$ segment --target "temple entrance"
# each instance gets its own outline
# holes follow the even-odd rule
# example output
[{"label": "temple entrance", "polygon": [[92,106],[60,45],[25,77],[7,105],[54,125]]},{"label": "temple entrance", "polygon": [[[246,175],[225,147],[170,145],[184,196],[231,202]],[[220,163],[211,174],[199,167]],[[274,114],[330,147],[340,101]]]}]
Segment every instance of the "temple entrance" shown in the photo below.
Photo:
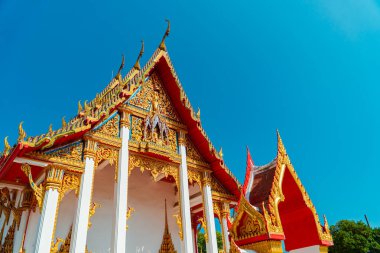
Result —
[{"label": "temple entrance", "polygon": [[165,198],[167,205],[167,216],[168,228],[174,247],[177,252],[181,252],[181,241],[179,237],[179,228],[176,222],[175,215],[179,214],[178,210],[175,206],[179,199],[178,194],[174,180],[170,176],[166,178],[159,174],[155,181],[152,175],[149,171],[141,172],[139,168],[134,168],[129,176],[128,199],[128,207],[130,211],[130,215],[127,220],[127,226],[128,226],[126,242],[126,252],[137,252],[141,253],[148,252],[159,252],[163,239],[165,224]]}]

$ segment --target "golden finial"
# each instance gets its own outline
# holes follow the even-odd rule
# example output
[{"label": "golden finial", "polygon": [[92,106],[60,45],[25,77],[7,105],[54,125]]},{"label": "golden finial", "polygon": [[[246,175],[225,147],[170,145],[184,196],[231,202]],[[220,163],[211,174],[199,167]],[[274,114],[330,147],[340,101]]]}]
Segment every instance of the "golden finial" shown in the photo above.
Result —
[{"label": "golden finial", "polygon": [[3,154],[4,156],[8,156],[9,152],[11,148],[8,142],[8,136],[4,138],[4,150]]},{"label": "golden finial", "polygon": [[67,124],[65,120],[65,116],[63,116],[62,119],[62,128],[64,128],[68,125]]},{"label": "golden finial", "polygon": [[83,112],[83,108],[81,104],[81,102],[79,99],[78,104],[78,115],[82,110]]},{"label": "golden finial", "polygon": [[21,122],[20,123],[18,129],[18,133],[19,135],[17,140],[18,142],[23,141],[26,136],[26,134],[22,126],[23,125],[23,121]]},{"label": "golden finial", "polygon": [[124,54],[122,54],[122,61],[118,71],[116,75],[117,76],[119,76],[121,72],[124,67],[125,57],[124,59]]},{"label": "golden finial", "polygon": [[160,44],[159,47],[161,50],[166,51],[166,47],[165,42],[166,37],[168,37],[170,32],[170,21],[168,19],[164,20],[168,23],[167,28]]},{"label": "golden finial", "polygon": [[138,57],[134,66],[134,67],[136,70],[140,70],[141,68],[140,64],[139,62],[141,58],[144,53],[144,42],[142,39],[141,43],[141,47]]},{"label": "golden finial", "polygon": [[49,125],[48,133],[51,134],[53,133],[52,124]]},{"label": "golden finial", "polygon": [[282,141],[282,139],[280,135],[278,128],[276,131],[277,131],[277,152],[281,154],[282,155],[286,154],[286,151],[284,145]]},{"label": "golden finial", "polygon": [[201,113],[201,111],[199,107],[198,106],[198,110],[196,114],[197,119],[200,119]]},{"label": "golden finial", "polygon": [[219,157],[222,158],[223,158],[223,152],[222,147],[221,147],[218,153]]},{"label": "golden finial", "polygon": [[91,110],[91,108],[87,103],[87,99],[84,103],[84,109],[87,116],[90,112]]}]

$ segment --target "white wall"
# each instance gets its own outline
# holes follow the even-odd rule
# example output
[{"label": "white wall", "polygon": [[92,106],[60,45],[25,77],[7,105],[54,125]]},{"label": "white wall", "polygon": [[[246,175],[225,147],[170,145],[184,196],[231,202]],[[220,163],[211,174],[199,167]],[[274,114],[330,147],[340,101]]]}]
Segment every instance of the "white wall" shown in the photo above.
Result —
[{"label": "white wall", "polygon": [[34,252],[34,251],[38,229],[40,214],[39,208],[37,205],[35,212],[31,211],[29,218],[27,222],[26,233],[24,244],[24,248],[26,252],[26,253],[30,253]]},{"label": "white wall", "polygon": [[141,253],[156,253],[161,245],[164,226],[164,204],[165,198],[167,199],[169,231],[170,231],[175,249],[180,253],[181,245],[178,233],[178,227],[175,218],[172,216],[177,213],[174,213],[173,204],[178,201],[178,196],[175,195],[174,184],[163,182],[159,182],[155,183],[152,179],[150,173],[148,172],[141,173],[138,169],[134,169],[129,179],[129,185],[128,206],[133,207],[135,211],[130,218],[128,222],[128,226],[126,248],[128,253],[136,252]]},{"label": "white wall", "polygon": [[318,245],[314,245],[316,246],[312,246],[298,249],[290,251],[288,252],[291,253],[320,253],[320,246]]},{"label": "white wall", "polygon": [[60,204],[58,215],[56,230],[55,239],[58,238],[66,239],[66,238],[73,223],[76,211],[78,199],[75,195],[74,191],[71,191],[65,195]]},{"label": "white wall", "polygon": [[90,219],[92,226],[88,229],[87,246],[88,250],[93,253],[97,253],[110,252],[111,245],[112,231],[112,221],[114,214],[114,205],[113,201],[114,193],[114,168],[109,165],[105,166],[99,166],[95,171],[94,181],[93,194],[92,202],[100,203],[101,207],[97,208],[95,213]]}]

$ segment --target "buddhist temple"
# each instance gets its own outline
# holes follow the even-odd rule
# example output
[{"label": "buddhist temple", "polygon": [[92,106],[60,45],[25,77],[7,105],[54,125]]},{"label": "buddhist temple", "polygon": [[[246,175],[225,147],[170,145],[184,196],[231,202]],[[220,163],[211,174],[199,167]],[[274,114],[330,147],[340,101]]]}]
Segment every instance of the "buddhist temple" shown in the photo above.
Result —
[{"label": "buddhist temple", "polygon": [[[217,151],[201,125],[200,110],[194,110],[177,76],[169,56],[165,42],[170,30],[169,22],[168,27],[156,50],[144,65],[139,64],[144,51],[144,44],[130,71],[124,69],[125,61],[124,57],[117,73],[108,85],[94,96],[93,101],[78,102],[78,110],[70,120],[62,119],[62,125],[58,127],[49,126],[40,136],[27,136],[27,122],[19,124],[17,141],[12,147],[5,138],[5,148],[0,158],[0,226],[1,252],[49,253],[64,252],[80,253],[89,252],[98,253],[105,252],[172,253],[176,252],[197,253],[197,234],[200,229],[204,234],[208,253],[249,252],[326,252],[332,241],[326,217],[322,225],[314,206],[293,167],[278,132],[277,157],[265,166],[255,166],[248,151],[245,181],[240,183],[225,164],[222,151]],[[223,247],[218,249],[216,233],[217,229],[222,233]]]}]

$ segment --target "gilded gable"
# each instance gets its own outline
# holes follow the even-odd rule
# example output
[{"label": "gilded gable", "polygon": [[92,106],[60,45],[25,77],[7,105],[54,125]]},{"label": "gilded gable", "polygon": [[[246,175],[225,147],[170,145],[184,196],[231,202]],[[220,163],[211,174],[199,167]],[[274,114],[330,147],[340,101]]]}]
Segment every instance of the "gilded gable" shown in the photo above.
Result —
[{"label": "gilded gable", "polygon": [[156,72],[153,72],[141,87],[141,89],[129,102],[129,104],[143,109],[150,112],[153,108],[153,102],[155,99],[155,94],[159,93],[158,97],[159,110],[161,115],[167,118],[178,122],[180,121],[178,115],[175,110],[164,88],[161,80]]}]

